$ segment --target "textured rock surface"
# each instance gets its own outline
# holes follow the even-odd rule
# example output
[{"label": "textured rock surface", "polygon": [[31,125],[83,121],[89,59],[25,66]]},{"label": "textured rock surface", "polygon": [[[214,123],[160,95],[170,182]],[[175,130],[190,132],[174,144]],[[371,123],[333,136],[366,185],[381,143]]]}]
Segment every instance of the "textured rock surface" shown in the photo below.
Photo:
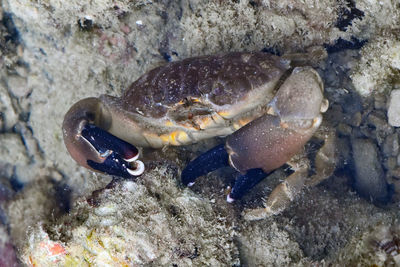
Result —
[{"label": "textured rock surface", "polygon": [[[387,225],[396,224],[392,219],[398,217],[397,202],[383,210],[358,197],[348,185],[352,177],[346,170],[351,161],[351,138],[367,139],[374,144],[386,181],[394,184],[396,192],[400,193],[399,174],[400,162],[393,135],[400,134],[388,121],[386,106],[391,90],[398,88],[399,50],[398,22],[400,13],[397,1],[338,1],[334,0],[314,1],[150,1],[104,1],[84,2],[55,0],[45,1],[19,1],[3,0],[0,9],[0,139],[13,141],[0,144],[4,152],[0,158],[0,202],[7,214],[11,237],[24,256],[31,255],[39,261],[48,250],[71,265],[81,263],[82,255],[93,265],[99,265],[115,255],[120,259],[133,258],[143,263],[153,260],[162,265],[171,265],[164,257],[170,257],[183,265],[209,264],[215,266],[219,264],[268,265],[277,264],[304,265],[331,262],[349,263],[355,248],[350,246],[340,249],[351,240],[358,240],[356,235],[367,235],[380,223]],[[317,70],[322,73],[331,107],[324,118],[328,125],[338,129],[341,164],[339,173],[318,187],[306,190],[288,211],[267,220],[248,224],[238,215],[244,207],[260,205],[260,199],[268,194],[275,183],[266,180],[242,201],[228,206],[224,201],[225,187],[232,182],[231,176],[222,172],[201,179],[190,192],[179,190],[178,175],[164,172],[165,166],[151,172],[155,179],[154,185],[148,180],[143,183],[122,182],[93,194],[87,203],[85,199],[96,189],[103,188],[112,178],[102,175],[94,174],[77,166],[67,153],[62,141],[61,124],[64,114],[73,103],[82,98],[106,93],[116,95],[147,70],[169,61],[198,55],[238,51],[268,50],[283,53],[304,52],[317,45],[325,45],[332,54]],[[180,167],[186,154],[167,150],[166,154]],[[344,51],[339,39],[353,42],[353,49]],[[128,255],[123,250],[140,241],[139,249]],[[159,247],[151,237],[153,232],[162,241]],[[65,250],[78,256],[65,259]],[[69,210],[71,200],[73,208],[70,216],[62,214]],[[372,254],[367,263],[373,265],[376,255]],[[165,154],[159,153],[152,156],[164,159]],[[220,246],[215,238],[227,241]],[[358,52],[364,40],[370,41]],[[152,207],[158,212],[153,213],[145,207]],[[196,226],[191,229],[186,225],[193,222]],[[356,91],[370,98],[360,98]],[[167,176],[167,185],[160,183]],[[379,93],[371,99],[370,92]],[[46,261],[49,266],[58,263]],[[15,195],[13,201],[4,202]],[[176,238],[181,233],[182,241]],[[146,223],[151,225],[144,230]]]},{"label": "textured rock surface", "polygon": [[393,90],[390,95],[389,105],[388,110],[388,121],[390,125],[396,127],[400,127],[400,90]]},{"label": "textured rock surface", "polygon": [[6,227],[4,225],[0,225],[0,266],[14,267],[18,267],[19,266],[14,248],[14,246],[8,235]]},{"label": "textured rock surface", "polygon": [[[142,176],[140,182],[126,181],[116,184],[111,188],[104,190],[88,201],[84,198],[79,199],[69,215],[62,218],[60,222],[45,228],[37,228],[32,232],[30,244],[26,244],[23,260],[27,265],[42,266],[56,263],[62,266],[74,263],[74,266],[103,266],[107,264],[111,266],[128,266],[143,265],[166,266],[174,265],[181,266],[231,266],[239,264],[238,252],[232,239],[235,234],[233,222],[213,211],[209,201],[199,197],[187,189],[182,190],[178,187],[172,170],[165,167],[160,167],[148,172]],[[54,255],[46,251],[47,247],[58,247],[58,254],[54,249]]]}]

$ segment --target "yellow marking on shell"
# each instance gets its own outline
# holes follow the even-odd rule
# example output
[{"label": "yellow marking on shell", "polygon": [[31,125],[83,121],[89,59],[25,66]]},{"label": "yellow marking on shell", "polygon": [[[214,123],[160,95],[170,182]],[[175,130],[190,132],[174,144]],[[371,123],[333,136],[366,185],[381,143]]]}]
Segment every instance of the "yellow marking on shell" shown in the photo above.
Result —
[{"label": "yellow marking on shell", "polygon": [[241,128],[253,120],[253,118],[249,118],[251,117],[247,118],[242,118],[232,124],[233,128],[236,130],[237,130]]},{"label": "yellow marking on shell", "polygon": [[242,118],[238,120],[238,122],[242,127],[244,126],[253,120],[252,118]]},{"label": "yellow marking on shell", "polygon": [[187,133],[183,131],[179,131],[177,139],[180,143],[181,144],[188,144],[190,141],[190,139]]},{"label": "yellow marking on shell", "polygon": [[186,122],[179,122],[177,123],[180,127],[181,126],[185,128],[190,131],[198,131],[199,129],[198,127],[194,127],[193,124]]},{"label": "yellow marking on shell", "polygon": [[196,122],[199,126],[201,129],[205,129],[210,127],[211,125],[215,123],[212,119],[211,117],[201,117],[203,118],[198,118],[198,120]]},{"label": "yellow marking on shell", "polygon": [[237,122],[234,122],[236,123],[232,123],[234,124],[232,125],[235,130],[237,130],[241,128],[243,126],[241,125]]},{"label": "yellow marking on shell", "polygon": [[160,135],[160,139],[162,140],[164,144],[169,144],[177,146],[188,143],[190,141],[189,137],[185,132],[181,131],[173,131],[172,133]]},{"label": "yellow marking on shell", "polygon": [[214,120],[216,124],[221,124],[225,121],[223,117],[216,113],[217,114],[212,115],[212,119]]},{"label": "yellow marking on shell", "polygon": [[282,122],[281,121],[280,126],[285,129],[289,127],[289,126],[286,122]]},{"label": "yellow marking on shell", "polygon": [[203,102],[198,98],[191,98],[191,101],[194,102]]},{"label": "yellow marking on shell", "polygon": [[169,134],[164,134],[159,136],[162,141],[164,144],[168,144],[169,142]]},{"label": "yellow marking on shell", "polygon": [[169,120],[165,121],[164,125],[165,123],[165,126],[169,127],[174,126],[174,123]]},{"label": "yellow marking on shell", "polygon": [[150,145],[151,146],[155,148],[159,148],[163,146],[163,140],[161,140],[160,136],[159,136],[156,134],[147,132],[143,132],[143,135],[146,140]]},{"label": "yellow marking on shell", "polygon": [[229,119],[232,114],[230,113],[232,112],[226,111],[220,111],[216,113],[219,113],[217,114],[224,118]]}]

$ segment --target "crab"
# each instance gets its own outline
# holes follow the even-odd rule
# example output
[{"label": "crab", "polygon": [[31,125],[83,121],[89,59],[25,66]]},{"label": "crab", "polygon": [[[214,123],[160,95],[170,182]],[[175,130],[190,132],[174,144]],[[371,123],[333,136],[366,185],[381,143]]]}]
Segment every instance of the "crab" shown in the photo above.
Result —
[{"label": "crab", "polygon": [[279,57],[271,54],[259,52],[236,52],[223,55],[205,56],[190,58],[153,69],[139,78],[119,98],[107,95],[81,100],[72,106],[65,116],[63,124],[64,141],[68,151],[78,164],[95,171],[128,178],[141,175],[144,170],[144,164],[138,159],[139,155],[138,147],[161,148],[167,146],[178,146],[187,145],[217,136],[226,137],[226,143],[211,149],[190,162],[181,173],[182,184],[191,186],[198,177],[225,166],[231,166],[240,173],[227,197],[228,203],[241,198],[247,191],[276,169],[287,163],[293,168],[294,172],[273,190],[265,203],[265,207],[244,211],[244,217],[249,220],[258,219],[281,212],[301,190],[305,184],[315,184],[329,176],[334,168],[334,153],[333,136],[325,131],[320,134],[327,141],[315,158],[313,177],[307,181],[309,162],[296,156],[308,141],[317,131],[322,122],[322,114],[328,109],[328,103],[323,94],[323,83],[317,72],[310,66],[293,66],[291,57]]}]

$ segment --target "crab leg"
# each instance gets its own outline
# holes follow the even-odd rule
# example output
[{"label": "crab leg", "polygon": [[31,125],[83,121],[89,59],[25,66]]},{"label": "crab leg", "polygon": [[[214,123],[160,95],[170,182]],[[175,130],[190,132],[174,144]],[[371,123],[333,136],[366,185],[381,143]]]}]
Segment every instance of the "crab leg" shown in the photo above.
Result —
[{"label": "crab leg", "polygon": [[236,200],[241,198],[245,193],[256,185],[264,179],[268,174],[269,173],[265,173],[262,169],[258,168],[254,169],[252,169],[247,171],[245,175],[241,175],[237,177],[234,185],[231,191],[227,197],[227,202],[231,203],[232,202]]},{"label": "crab leg", "polygon": [[304,185],[307,174],[307,168],[303,168],[297,170],[292,174],[288,177],[274,189],[268,197],[265,203],[263,208],[249,209],[244,211],[243,214],[244,219],[249,220],[257,220],[265,218],[269,216],[278,214],[284,210],[295,198],[301,191]]},{"label": "crab leg", "polygon": [[226,152],[225,148],[223,144],[215,147],[201,155],[194,160],[190,162],[182,172],[181,176],[182,182],[185,185],[192,186],[196,178],[223,167],[229,166],[228,155],[227,150]]}]

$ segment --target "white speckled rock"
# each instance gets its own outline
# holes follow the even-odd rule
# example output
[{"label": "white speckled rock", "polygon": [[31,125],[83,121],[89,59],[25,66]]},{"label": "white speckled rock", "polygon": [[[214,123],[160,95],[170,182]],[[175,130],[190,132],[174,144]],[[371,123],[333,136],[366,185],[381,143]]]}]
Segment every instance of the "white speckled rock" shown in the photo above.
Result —
[{"label": "white speckled rock", "polygon": [[392,90],[389,102],[388,113],[388,121],[391,126],[398,127],[400,126],[400,89]]}]

